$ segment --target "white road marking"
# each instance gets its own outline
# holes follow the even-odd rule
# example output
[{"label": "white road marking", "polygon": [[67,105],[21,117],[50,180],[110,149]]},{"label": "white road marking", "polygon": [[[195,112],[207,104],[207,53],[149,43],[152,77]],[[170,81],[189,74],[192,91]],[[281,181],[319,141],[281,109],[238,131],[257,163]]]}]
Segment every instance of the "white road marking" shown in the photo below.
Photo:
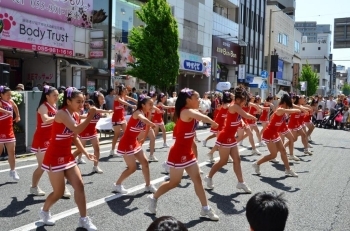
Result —
[{"label": "white road marking", "polygon": [[[87,209],[89,209],[100,205],[116,199],[122,197],[123,195],[127,195],[138,191],[143,189],[145,186],[145,184],[142,184],[138,185],[128,189],[128,193],[126,194],[112,194],[107,196],[88,203],[87,204]],[[62,212],[53,216],[52,218],[56,221],[60,220],[62,219],[73,215],[79,213],[79,211],[77,207],[70,209]],[[38,227],[43,226],[43,222],[39,220],[23,226],[12,230],[10,231],[25,231],[37,229]],[[162,182],[163,182],[165,177],[161,177],[151,181],[151,184],[156,184]],[[205,165],[209,163],[206,161],[199,164],[200,168],[201,167]],[[239,149],[239,153],[240,152],[247,150],[247,148],[243,148]],[[216,161],[220,159],[217,157],[213,159]],[[146,206],[145,209],[147,209]]]},{"label": "white road marking", "polygon": [[[31,164],[18,167],[16,167],[16,170],[28,168],[32,167],[36,167],[37,166],[37,162],[36,164]],[[11,170],[9,169],[3,169],[5,170],[0,170],[0,173],[8,172]],[[197,134],[197,135],[201,135],[209,133],[209,131],[204,132],[198,133]],[[160,143],[164,141],[162,139],[160,140],[155,141],[155,143]],[[110,151],[108,150],[106,151],[99,152],[101,153],[99,154],[105,153],[109,153]],[[88,147],[87,150],[89,151],[93,151],[92,147]],[[149,143],[148,141],[148,143],[144,143],[143,147],[144,146],[149,144]],[[167,141],[173,141],[173,139],[167,139]],[[172,134],[168,134],[166,135],[171,135],[172,137]],[[33,160],[37,159],[35,158],[31,159]],[[6,165],[8,165],[7,162]],[[146,147],[148,147],[147,145]],[[28,161],[27,159],[26,161]]]}]

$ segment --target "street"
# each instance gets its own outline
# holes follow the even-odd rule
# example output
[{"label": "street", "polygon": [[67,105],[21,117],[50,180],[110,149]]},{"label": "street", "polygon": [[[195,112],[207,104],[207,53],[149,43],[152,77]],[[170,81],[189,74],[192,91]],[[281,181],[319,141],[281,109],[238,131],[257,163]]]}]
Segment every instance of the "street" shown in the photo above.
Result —
[{"label": "street", "polygon": [[[300,138],[296,144],[295,154],[303,159],[291,166],[299,174],[299,178],[285,177],[283,164],[267,163],[261,166],[262,176],[256,176],[251,165],[259,156],[250,156],[249,141],[245,139],[243,145],[239,147],[242,161],[242,165],[245,181],[254,193],[261,191],[275,191],[279,193],[285,193],[289,208],[289,214],[286,230],[295,231],[337,230],[342,231],[350,230],[350,173],[349,169],[350,157],[349,153],[350,145],[348,131],[328,130],[316,128],[312,137],[313,141],[313,156],[304,156]],[[112,192],[112,186],[126,166],[122,158],[108,158],[110,148],[110,144],[101,145],[101,160],[100,167],[104,170],[104,174],[91,174],[92,162],[79,166],[83,176],[88,204],[88,214],[99,230],[145,230],[156,216],[148,214],[148,208],[147,194],[143,192],[144,182],[140,169],[123,183],[130,193],[122,196]],[[211,190],[206,190],[209,203],[219,216],[221,221],[213,222],[199,216],[201,206],[195,194],[192,182],[185,173],[180,186],[169,192],[158,200],[158,210],[157,217],[168,215],[173,216],[184,223],[191,230],[205,231],[224,230],[247,231],[249,226],[245,216],[245,205],[252,194],[246,194],[236,189],[237,181],[232,169],[232,164],[228,164],[213,177],[215,188]],[[11,181],[8,175],[9,167],[7,162],[0,162],[0,230],[47,230],[51,231],[76,230],[79,216],[73,197],[69,199],[61,199],[52,207],[51,211],[57,221],[55,226],[40,227],[38,213],[43,204],[46,197],[35,197],[28,195],[33,171],[37,163],[33,156],[17,161],[17,169],[21,180],[17,183]],[[167,158],[168,148],[162,148],[162,140],[158,138],[156,142],[156,150],[155,154],[159,162],[150,162],[151,178],[157,188],[164,180],[165,174],[161,164]],[[199,162],[204,173],[202,177],[209,172],[211,164],[208,163],[206,154],[213,145],[215,140],[208,141],[207,147],[202,147],[202,143],[197,143],[199,154]],[[48,195],[51,191],[51,185],[45,172],[39,185]],[[209,134],[209,129],[197,130],[198,139],[204,140]],[[167,137],[169,146],[173,143],[172,135],[168,133]],[[258,149],[264,154],[268,153],[266,146]],[[148,146],[147,141],[143,146],[145,151]],[[69,189],[73,193],[72,187],[68,185]],[[216,152],[214,157],[219,157]]]}]

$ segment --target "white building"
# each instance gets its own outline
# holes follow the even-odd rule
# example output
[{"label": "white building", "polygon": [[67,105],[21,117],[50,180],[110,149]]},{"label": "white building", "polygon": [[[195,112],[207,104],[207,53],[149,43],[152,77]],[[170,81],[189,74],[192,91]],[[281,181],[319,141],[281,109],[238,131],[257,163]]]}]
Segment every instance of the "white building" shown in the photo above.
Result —
[{"label": "white building", "polygon": [[294,29],[294,52],[292,68],[292,75],[293,73],[292,80],[292,92],[297,92],[298,83],[299,75],[300,77],[301,61],[300,52],[302,41],[302,33],[296,29]]},{"label": "white building", "polygon": [[312,43],[307,43],[307,37],[303,36],[303,41],[301,45],[301,53],[300,53],[302,61],[302,65],[310,64],[312,68],[318,75],[319,77],[319,83],[318,94],[324,94],[329,92],[330,81],[329,68],[329,63],[328,58],[331,52],[331,34],[318,34],[318,42]]}]

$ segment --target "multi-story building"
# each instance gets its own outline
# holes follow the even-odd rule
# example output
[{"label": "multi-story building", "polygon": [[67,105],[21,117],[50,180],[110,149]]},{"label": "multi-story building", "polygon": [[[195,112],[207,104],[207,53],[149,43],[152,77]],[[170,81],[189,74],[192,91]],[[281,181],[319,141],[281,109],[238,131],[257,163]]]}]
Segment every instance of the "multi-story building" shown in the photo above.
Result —
[{"label": "multi-story building", "polygon": [[267,0],[267,5],[274,5],[278,7],[278,8],[282,10],[288,8],[288,12],[286,12],[287,15],[294,19],[295,19],[296,1],[297,0]]},{"label": "multi-story building", "polygon": [[301,32],[296,29],[294,29],[294,51],[292,67],[293,72],[292,75],[292,89],[290,89],[294,92],[297,92],[298,84],[298,80],[300,76],[301,61],[300,52],[300,48],[302,41],[302,36]]},{"label": "multi-story building", "polygon": [[302,36],[307,36],[308,39],[306,40],[310,43],[313,43],[318,42],[318,35],[321,34],[331,34],[331,25],[327,24],[317,24],[317,22],[315,21],[303,21],[305,22],[297,21],[299,22],[295,22],[295,28],[301,32],[302,34]]}]

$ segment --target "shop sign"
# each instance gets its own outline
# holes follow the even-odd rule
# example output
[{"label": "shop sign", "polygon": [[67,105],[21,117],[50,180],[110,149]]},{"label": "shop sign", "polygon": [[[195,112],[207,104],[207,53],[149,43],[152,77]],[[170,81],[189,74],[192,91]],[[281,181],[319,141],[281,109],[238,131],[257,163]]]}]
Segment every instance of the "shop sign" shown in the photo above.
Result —
[{"label": "shop sign", "polygon": [[239,46],[239,45],[224,39],[214,36],[213,35],[212,42],[212,56],[218,57],[217,58],[217,62],[220,63],[231,65],[242,64],[244,64],[245,56],[241,57],[240,58],[241,53],[241,49],[245,50],[246,49]]},{"label": "shop sign", "polygon": [[[42,17],[46,19],[51,19],[57,21],[62,22],[73,25],[79,27],[88,28],[92,28],[92,24],[93,0],[4,0],[0,2],[1,2],[1,6],[7,8],[18,11]],[[17,17],[14,19],[18,21]]]},{"label": "shop sign", "polygon": [[182,70],[186,70],[194,72],[199,72],[203,73],[203,62],[202,57],[188,53],[179,51],[180,61],[180,69]]},{"label": "shop sign", "polygon": [[74,52],[74,41],[75,27],[69,24],[62,23],[49,19],[39,17],[35,15],[31,15],[12,10],[1,8],[0,11],[0,20],[3,26],[2,31],[0,31],[0,46],[29,50],[47,53],[51,53],[69,56],[73,56]]},{"label": "shop sign", "polygon": [[238,82],[240,83],[244,83],[246,78],[245,76],[246,74],[246,65],[244,64],[240,64],[238,68]]},{"label": "shop sign", "polygon": [[89,56],[91,58],[103,58],[104,56],[104,51],[102,50],[91,50]]},{"label": "shop sign", "polygon": [[27,76],[27,80],[30,81],[35,80],[33,81],[37,80],[48,81],[52,80],[54,75],[52,74],[54,73],[43,73],[31,72],[33,73],[28,73]]},{"label": "shop sign", "polygon": [[90,44],[90,48],[93,49],[103,49],[104,47],[104,41],[102,40],[93,40],[95,41],[91,41]]},{"label": "shop sign", "polygon": [[276,72],[276,78],[279,79],[283,79],[283,71],[284,61],[279,59],[278,62],[278,72]]},{"label": "shop sign", "polygon": [[287,86],[291,86],[291,82],[286,80],[277,79],[277,83],[278,85]]}]

